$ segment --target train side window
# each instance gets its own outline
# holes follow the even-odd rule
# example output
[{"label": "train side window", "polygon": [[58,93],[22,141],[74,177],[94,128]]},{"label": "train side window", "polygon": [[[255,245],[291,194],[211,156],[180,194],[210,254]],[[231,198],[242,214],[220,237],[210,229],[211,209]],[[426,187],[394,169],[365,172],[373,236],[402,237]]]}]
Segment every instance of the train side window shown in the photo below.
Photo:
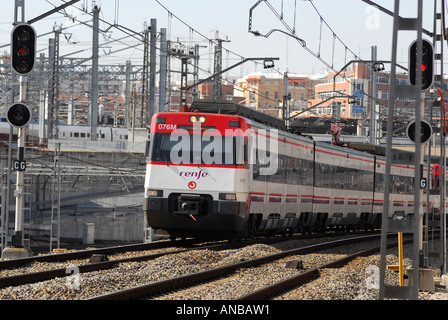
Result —
[{"label": "train side window", "polygon": [[348,169],[348,189],[354,190],[358,190],[360,187],[359,179],[360,171],[360,170],[351,168],[353,169]]},{"label": "train side window", "polygon": [[335,176],[337,178],[332,182],[334,183],[333,187],[338,189],[342,188],[346,189],[350,189],[348,181],[348,168],[336,166],[331,166],[336,174],[331,176]]},{"label": "train side window", "polygon": [[260,178],[260,163],[258,157],[256,157],[256,161],[253,165],[253,180],[263,180],[261,179]]},{"label": "train side window", "polygon": [[78,138],[79,137],[79,133],[77,132],[75,132],[74,135],[75,138]]},{"label": "train side window", "polygon": [[376,173],[375,176],[375,191],[378,192],[384,192],[384,174],[380,173]]},{"label": "train side window", "polygon": [[147,140],[146,142],[145,151],[145,155],[146,159],[150,160],[149,159],[150,147],[150,140]]},{"label": "train side window", "polygon": [[299,166],[301,181],[300,181],[302,185],[309,186],[313,186],[314,182],[314,172],[315,170],[317,174],[318,166],[320,164],[316,164],[316,170],[314,169],[314,165],[313,161],[304,159],[299,159]]},{"label": "train side window", "polygon": [[361,191],[372,191],[373,189],[373,184],[374,176],[373,172],[365,171],[360,171],[359,174],[359,187]]}]

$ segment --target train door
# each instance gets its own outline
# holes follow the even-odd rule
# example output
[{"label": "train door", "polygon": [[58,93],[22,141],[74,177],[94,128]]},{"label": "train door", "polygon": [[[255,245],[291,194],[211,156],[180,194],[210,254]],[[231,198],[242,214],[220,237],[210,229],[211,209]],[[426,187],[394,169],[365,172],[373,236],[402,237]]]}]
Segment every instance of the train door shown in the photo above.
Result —
[{"label": "train door", "polygon": [[294,225],[298,231],[302,232],[306,226],[309,226],[312,219],[313,211],[314,183],[314,175],[315,171],[314,158],[315,151],[313,142],[298,141],[297,144],[294,155],[295,159],[294,167],[298,182],[299,187],[298,190],[297,217]]},{"label": "train door", "polygon": [[[276,229],[282,226],[284,215],[283,209],[286,196],[285,179],[287,161],[287,157],[284,153],[284,143],[278,140],[283,140],[273,136],[268,136],[266,143],[266,148],[269,153],[269,157],[267,156],[268,152],[265,153],[262,145],[260,145],[258,151],[260,151],[260,158],[262,162],[274,169],[266,175],[266,208],[265,206],[267,220],[264,228],[267,230],[272,229]],[[277,138],[277,142],[273,140]]]},{"label": "train door", "polygon": [[260,158],[259,160],[257,149],[257,139],[256,128],[252,128],[249,140],[249,165],[250,169],[249,178],[249,190],[247,204],[248,210],[247,208],[248,213],[254,216],[256,221],[256,225],[258,229],[262,229],[266,224],[266,208],[267,176],[262,172]]}]

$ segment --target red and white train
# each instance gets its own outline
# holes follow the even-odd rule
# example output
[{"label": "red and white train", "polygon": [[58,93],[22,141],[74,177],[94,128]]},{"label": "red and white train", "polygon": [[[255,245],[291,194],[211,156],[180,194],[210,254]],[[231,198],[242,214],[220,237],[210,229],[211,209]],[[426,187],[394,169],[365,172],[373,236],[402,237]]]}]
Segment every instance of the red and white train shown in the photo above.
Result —
[{"label": "red and white train", "polygon": [[[268,126],[239,115],[203,112],[186,112],[157,113],[152,118],[150,139],[151,145],[147,163],[144,202],[143,206],[149,226],[157,230],[164,230],[172,237],[205,237],[229,239],[248,237],[263,233],[278,233],[312,231],[323,231],[332,227],[368,228],[380,228],[383,209],[383,199],[385,168],[385,158],[381,156],[320,142]],[[414,213],[414,167],[405,165],[393,165],[391,169],[391,188],[389,217],[398,216],[411,219]],[[439,196],[430,196],[431,212],[439,212]],[[432,179],[431,188],[436,189],[436,179]]]}]

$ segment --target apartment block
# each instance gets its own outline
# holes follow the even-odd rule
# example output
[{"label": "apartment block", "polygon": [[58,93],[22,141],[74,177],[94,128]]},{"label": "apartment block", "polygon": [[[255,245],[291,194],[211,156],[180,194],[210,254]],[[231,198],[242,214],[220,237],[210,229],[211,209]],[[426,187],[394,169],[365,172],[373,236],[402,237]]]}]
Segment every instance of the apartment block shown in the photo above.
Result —
[{"label": "apartment block", "polygon": [[[390,73],[385,71],[380,71],[376,72],[376,92],[372,93],[371,88],[371,77],[370,66],[360,62],[353,64],[350,70],[343,71],[338,73],[328,73],[325,78],[324,82],[315,86],[315,98],[307,101],[307,111],[300,116],[307,117],[317,116],[322,117],[334,117],[335,104],[340,104],[340,117],[346,119],[357,120],[366,120],[370,118],[371,103],[375,103],[375,113],[379,116],[386,116],[390,89]],[[405,97],[398,97],[395,103],[396,115],[398,118],[403,117],[408,117],[414,115],[414,99]],[[398,73],[396,81],[397,85],[405,85],[408,81],[408,75],[404,73]],[[428,98],[426,102],[429,103]]]},{"label": "apartment block", "polygon": [[283,74],[276,73],[252,73],[236,81],[234,89],[234,95],[244,98],[239,103],[271,115],[282,118],[282,108],[284,97],[284,84],[286,84],[286,95],[291,112],[301,110],[305,110],[307,106],[307,101],[314,98],[314,87],[323,81],[323,77],[319,76],[314,76],[294,74],[289,74],[285,80]]}]

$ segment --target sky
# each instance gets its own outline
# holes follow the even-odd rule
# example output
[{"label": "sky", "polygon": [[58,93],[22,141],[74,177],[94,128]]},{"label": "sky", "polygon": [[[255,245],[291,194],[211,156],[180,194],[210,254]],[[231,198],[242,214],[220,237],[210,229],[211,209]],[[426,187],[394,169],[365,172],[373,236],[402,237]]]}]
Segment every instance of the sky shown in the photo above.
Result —
[{"label": "sky", "polygon": [[[86,58],[91,56],[92,29],[84,24],[91,25],[92,1],[100,7],[100,29],[104,31],[100,36],[100,64],[125,64],[127,59],[138,65],[142,63],[143,45],[139,35],[132,36],[133,31],[141,34],[145,23],[150,24],[151,19],[157,19],[157,29],[167,28],[169,40],[189,46],[200,45],[200,69],[203,76],[209,76],[213,70],[213,60],[214,44],[208,41],[217,37],[224,40],[223,68],[230,67],[245,58],[276,57],[275,69],[268,72],[284,72],[304,74],[313,74],[339,70],[356,56],[364,60],[371,60],[371,46],[378,46],[378,60],[391,61],[392,27],[393,18],[360,0],[271,0],[259,3],[252,11],[252,30],[265,34],[275,29],[268,37],[256,36],[249,32],[249,12],[258,0],[121,0],[81,0],[65,10],[66,14],[56,13],[33,24],[38,36],[38,50],[48,56],[48,40],[55,25],[62,28],[60,56]],[[3,4],[0,14],[0,50],[9,52],[10,33],[13,27],[15,0],[2,0]],[[62,0],[25,0],[25,22],[65,3]],[[401,32],[397,56],[399,62],[407,65],[408,46],[416,37],[416,32]],[[230,78],[237,78],[252,72],[266,71],[260,63],[248,62],[241,66],[233,69],[225,75]],[[424,27],[432,31],[434,0],[424,0]],[[416,0],[401,1],[400,14],[404,17],[416,17]],[[394,0],[374,0],[377,4],[393,11]],[[118,24],[132,32],[127,34],[110,25]],[[295,35],[301,42],[286,33],[289,29],[295,29]],[[173,69],[180,64],[180,60],[172,60]],[[283,24],[275,13],[283,14]],[[115,53],[122,47],[135,47]],[[300,43],[306,43],[307,51]],[[119,39],[111,44],[106,42]],[[315,58],[319,53],[321,59]]]}]

